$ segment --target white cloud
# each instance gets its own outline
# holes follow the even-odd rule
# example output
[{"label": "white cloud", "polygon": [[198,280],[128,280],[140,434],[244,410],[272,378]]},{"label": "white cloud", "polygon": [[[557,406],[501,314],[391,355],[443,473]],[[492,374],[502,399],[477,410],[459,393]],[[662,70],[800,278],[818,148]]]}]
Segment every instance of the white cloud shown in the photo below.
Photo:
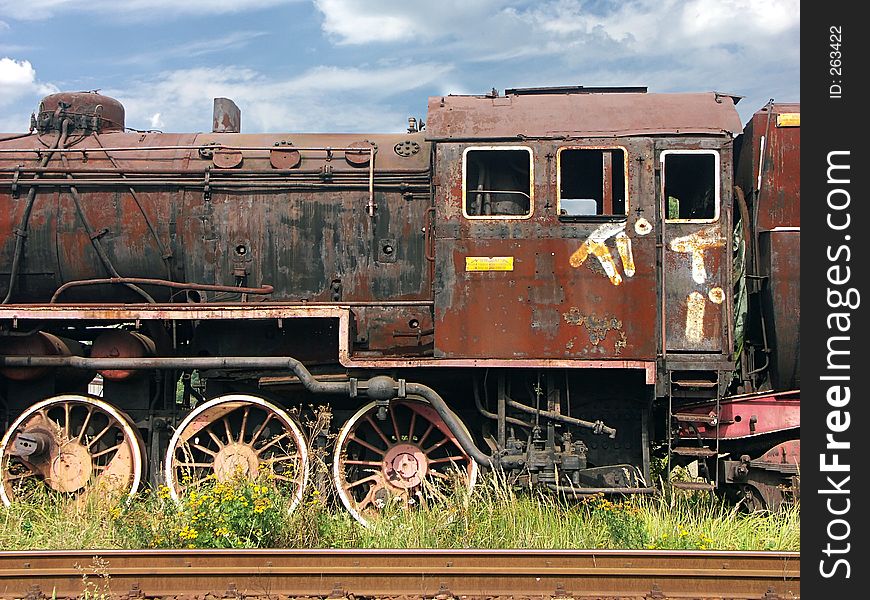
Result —
[{"label": "white cloud", "polygon": [[631,2],[614,2],[603,11],[601,5],[575,0],[552,0],[533,2],[510,0],[443,0],[437,3],[388,0],[315,0],[315,5],[323,15],[322,30],[339,44],[372,44],[415,40],[442,40],[444,52],[462,51],[469,60],[488,58],[503,60],[508,57],[569,54],[582,46],[591,57],[603,54],[622,56],[643,52],[657,55],[709,48],[722,43],[771,47],[772,37],[798,29],[800,15],[799,0],[635,0]]},{"label": "white cloud", "polygon": [[22,20],[37,20],[49,18],[57,14],[68,12],[83,12],[98,13],[102,16],[126,20],[133,19],[156,20],[171,16],[197,14],[222,14],[242,12],[298,2],[301,0],[27,0],[0,0],[0,16]]},{"label": "white cloud", "polygon": [[222,36],[215,36],[204,39],[184,42],[179,44],[160,47],[146,53],[139,54],[118,60],[118,64],[145,65],[161,62],[166,60],[182,58],[186,59],[220,53],[229,50],[246,47],[252,40],[269,34],[264,31],[243,31],[234,31]]},{"label": "white cloud", "polygon": [[4,56],[0,61],[0,106],[5,106],[28,96],[40,97],[58,90],[50,84],[41,83],[37,80],[36,71],[28,60],[17,60]]},{"label": "white cloud", "polygon": [[161,117],[161,113],[157,112],[150,117],[150,127],[153,129],[162,129],[165,125]]},{"label": "white cloud", "polygon": [[[243,132],[277,131],[400,131],[405,125],[408,114],[390,103],[393,95],[437,83],[451,71],[451,66],[438,63],[417,63],[365,69],[318,66],[290,79],[274,79],[254,70],[236,67],[186,69],[164,73],[155,80],[143,80],[122,90],[103,90],[106,94],[116,97],[125,105],[128,126],[140,128],[157,117],[166,131],[183,131],[210,130],[213,97],[226,97],[235,101],[242,110]],[[425,107],[425,98],[421,97],[420,108]]]}]

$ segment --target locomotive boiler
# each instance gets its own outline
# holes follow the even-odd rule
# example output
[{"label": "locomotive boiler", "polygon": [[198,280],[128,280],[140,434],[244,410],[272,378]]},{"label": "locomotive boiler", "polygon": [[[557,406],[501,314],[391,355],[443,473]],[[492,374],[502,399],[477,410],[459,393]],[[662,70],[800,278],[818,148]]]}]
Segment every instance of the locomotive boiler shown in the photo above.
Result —
[{"label": "locomotive boiler", "polygon": [[[227,99],[215,99],[214,132],[183,134],[128,129],[120,102],[92,92],[51,94],[42,101],[27,133],[0,136],[0,423],[1,499],[8,504],[37,485],[72,494],[97,487],[132,493],[147,481],[166,484],[175,498],[207,480],[266,474],[299,502],[308,484],[312,451],[328,453],[333,487],[344,506],[364,524],[389,501],[424,502],[427,488],[458,480],[473,487],[480,468],[501,468],[515,480],[573,495],[652,493],[651,460],[660,454],[679,464],[698,463],[699,477],[680,486],[733,493],[755,507],[774,507],[794,496],[799,452],[799,303],[799,106],[768,104],[742,129],[733,97],[717,93],[651,94],[644,88],[568,88],[507,89],[504,95],[430,97],[427,119],[398,134],[242,134],[238,109]],[[312,433],[301,425],[325,407],[332,423]]]}]

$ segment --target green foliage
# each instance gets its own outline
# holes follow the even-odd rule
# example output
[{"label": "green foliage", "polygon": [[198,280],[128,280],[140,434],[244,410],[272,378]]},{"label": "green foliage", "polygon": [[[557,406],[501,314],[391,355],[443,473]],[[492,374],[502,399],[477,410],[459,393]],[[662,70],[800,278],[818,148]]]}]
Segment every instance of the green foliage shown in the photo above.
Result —
[{"label": "green foliage", "polygon": [[35,495],[28,503],[0,509],[0,546],[5,549],[116,548],[484,548],[581,548],[767,550],[800,550],[798,506],[777,512],[745,513],[711,495],[669,489],[655,497],[614,498],[597,495],[580,500],[511,486],[498,474],[482,476],[472,491],[459,479],[450,494],[430,498],[422,505],[408,509],[401,503],[389,504],[367,529],[354,521],[343,509],[323,500],[323,495],[312,486],[294,511],[287,513],[292,500],[265,476],[253,482],[240,478],[230,482],[209,481],[175,503],[164,486],[121,501],[81,497],[74,500],[55,494]]}]

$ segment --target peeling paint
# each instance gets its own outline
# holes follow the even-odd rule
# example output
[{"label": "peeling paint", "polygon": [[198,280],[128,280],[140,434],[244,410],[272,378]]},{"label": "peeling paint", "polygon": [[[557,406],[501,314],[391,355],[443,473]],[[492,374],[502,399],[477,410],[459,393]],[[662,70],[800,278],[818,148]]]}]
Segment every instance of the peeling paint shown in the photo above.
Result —
[{"label": "peeling paint", "polygon": [[563,317],[567,323],[579,326],[584,326],[589,333],[589,339],[592,344],[596,346],[606,338],[607,334],[610,330],[619,330],[622,343],[620,347],[620,341],[615,342],[618,354],[620,349],[627,344],[624,332],[621,331],[623,326],[623,322],[615,317],[598,317],[594,315],[583,315],[577,307],[572,307],[568,312],[563,313]]},{"label": "peeling paint", "polygon": [[623,268],[627,277],[632,277],[635,272],[630,240],[625,233],[625,222],[620,223],[605,223],[592,232],[587,239],[571,256],[569,260],[572,267],[578,267],[584,263],[590,254],[595,256],[612,284],[618,287],[622,282],[622,277],[617,270],[615,261],[606,241],[612,237],[616,238],[617,249],[623,264]]},{"label": "peeling paint", "polygon": [[631,241],[623,231],[616,235],[615,240],[618,252],[622,262],[625,274],[628,277],[632,277],[635,272],[635,266],[632,252]]},{"label": "peeling paint", "polygon": [[702,294],[696,291],[692,291],[687,298],[686,339],[695,342],[700,342],[703,336],[703,330],[705,306],[706,300]]},{"label": "peeling paint", "polygon": [[671,249],[677,252],[691,254],[693,280],[697,283],[705,283],[707,276],[704,260],[704,252],[709,249],[724,246],[725,238],[721,236],[719,224],[713,224],[687,236],[674,238],[670,244]]},{"label": "peeling paint", "polygon": [[724,290],[720,287],[714,287],[709,290],[708,296],[711,302],[715,304],[721,304],[724,300]]},{"label": "peeling paint", "polygon": [[644,236],[648,234],[652,231],[652,226],[646,218],[640,217],[635,223],[635,232],[639,235]]}]

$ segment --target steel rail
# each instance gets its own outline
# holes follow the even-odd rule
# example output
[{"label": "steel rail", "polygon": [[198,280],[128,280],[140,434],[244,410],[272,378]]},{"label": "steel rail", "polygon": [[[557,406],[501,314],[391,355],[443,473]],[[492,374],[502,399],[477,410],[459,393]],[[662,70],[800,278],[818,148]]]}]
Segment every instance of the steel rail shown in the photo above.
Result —
[{"label": "steel rail", "polygon": [[82,597],[84,574],[100,591],[103,585],[115,597],[143,598],[209,594],[234,598],[285,595],[331,597],[437,596],[442,598],[507,596],[547,598],[589,598],[610,597],[772,599],[800,598],[800,554],[775,552],[557,550],[144,550],[140,551],[94,550],[64,551],[0,552],[0,598]]}]

